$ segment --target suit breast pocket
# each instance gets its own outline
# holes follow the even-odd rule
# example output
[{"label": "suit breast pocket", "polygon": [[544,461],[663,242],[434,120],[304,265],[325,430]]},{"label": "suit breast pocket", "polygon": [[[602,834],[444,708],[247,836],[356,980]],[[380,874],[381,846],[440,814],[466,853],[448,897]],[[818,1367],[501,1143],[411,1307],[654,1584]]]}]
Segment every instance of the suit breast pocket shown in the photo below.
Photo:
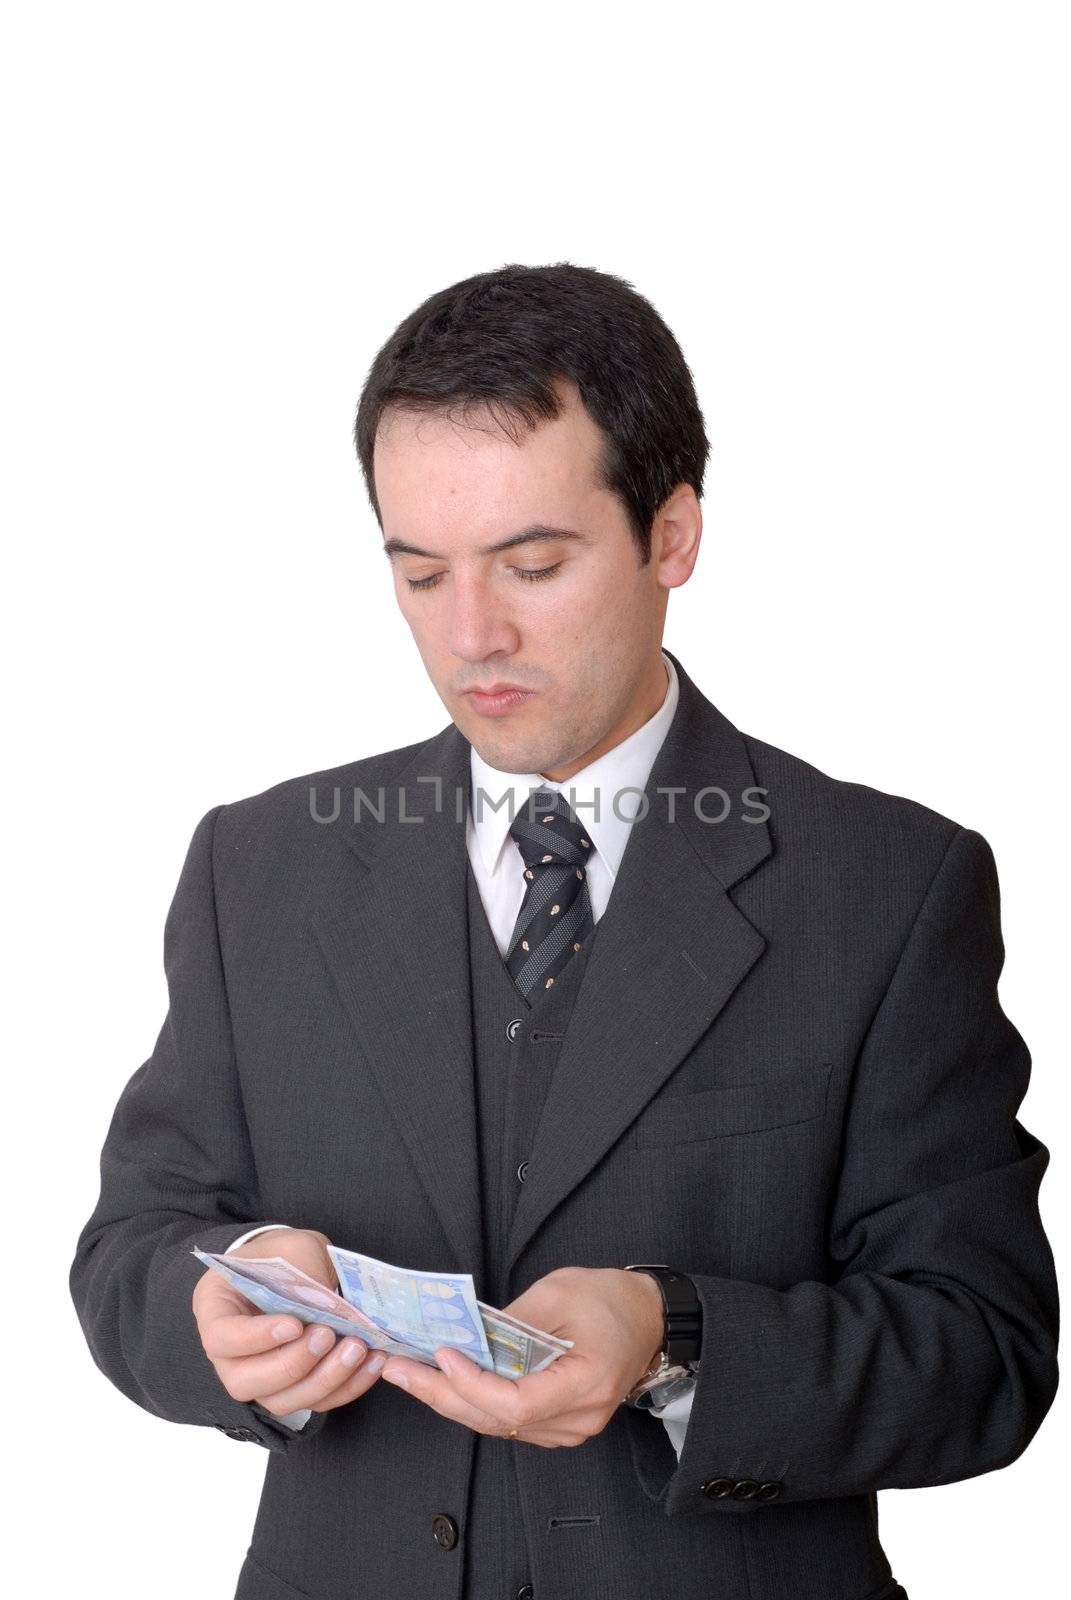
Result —
[{"label": "suit breast pocket", "polygon": [[735,1082],[708,1089],[663,1095],[649,1103],[633,1125],[630,1144],[637,1148],[677,1145],[805,1123],[824,1116],[833,1065],[825,1063],[782,1075]]}]

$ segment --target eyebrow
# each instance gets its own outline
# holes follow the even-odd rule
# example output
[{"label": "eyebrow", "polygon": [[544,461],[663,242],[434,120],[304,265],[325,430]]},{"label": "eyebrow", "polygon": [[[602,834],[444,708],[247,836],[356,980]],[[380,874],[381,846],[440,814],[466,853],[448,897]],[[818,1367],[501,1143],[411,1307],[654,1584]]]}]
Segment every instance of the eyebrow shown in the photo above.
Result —
[{"label": "eyebrow", "polygon": [[[545,524],[534,524],[519,531],[498,542],[480,547],[476,553],[481,555],[494,553],[528,543],[569,540],[587,542],[590,536],[579,531]],[[384,542],[382,547],[389,560],[402,553],[433,559],[447,560],[446,556],[423,548],[405,540],[393,538]]]}]

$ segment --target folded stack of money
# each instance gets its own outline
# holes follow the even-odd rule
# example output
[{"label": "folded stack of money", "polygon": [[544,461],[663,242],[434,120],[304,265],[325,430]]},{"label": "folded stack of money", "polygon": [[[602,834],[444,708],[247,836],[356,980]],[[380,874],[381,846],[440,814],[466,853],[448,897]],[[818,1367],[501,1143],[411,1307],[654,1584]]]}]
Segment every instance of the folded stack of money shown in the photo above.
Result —
[{"label": "folded stack of money", "polygon": [[330,1245],[326,1248],[337,1273],[340,1292],[336,1292],[281,1257],[252,1258],[204,1252],[195,1246],[191,1252],[208,1267],[216,1271],[264,1313],[291,1315],[303,1323],[323,1323],[341,1336],[355,1335],[369,1346],[435,1366],[434,1350],[445,1345],[461,1350],[481,1368],[513,1380],[544,1369],[573,1345],[476,1299],[472,1275],[412,1270]]}]

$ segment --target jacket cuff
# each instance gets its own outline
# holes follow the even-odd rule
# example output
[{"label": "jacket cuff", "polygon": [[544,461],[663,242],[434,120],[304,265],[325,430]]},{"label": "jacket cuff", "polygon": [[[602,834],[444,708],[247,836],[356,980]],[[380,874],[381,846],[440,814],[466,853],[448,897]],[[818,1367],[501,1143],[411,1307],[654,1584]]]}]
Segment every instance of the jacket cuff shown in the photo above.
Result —
[{"label": "jacket cuff", "polygon": [[746,1514],[780,1498],[785,1486],[779,1475],[771,1474],[768,1450],[761,1462],[712,1443],[725,1437],[726,1397],[724,1364],[719,1361],[714,1328],[724,1327],[726,1292],[739,1287],[757,1287],[690,1273],[703,1307],[704,1346],[689,1403],[689,1414],[679,1457],[663,1420],[656,1412],[620,1407],[628,1430],[635,1470],[645,1495],[671,1515],[682,1511],[713,1515]]},{"label": "jacket cuff", "polygon": [[[217,1429],[236,1441],[256,1443],[276,1453],[285,1453],[291,1441],[310,1438],[320,1431],[328,1418],[325,1412],[291,1412],[290,1418],[306,1417],[304,1423],[290,1424],[253,1401],[246,1403],[234,1401],[219,1380],[201,1345],[191,1310],[190,1316],[202,1361],[213,1381],[216,1400],[210,1420]],[[262,1229],[257,1227],[235,1237],[234,1224],[226,1228],[227,1240],[222,1239],[223,1229],[205,1230],[190,1241],[207,1253],[224,1254],[241,1240]],[[192,1254],[189,1259],[195,1269],[190,1286],[190,1296],[202,1270],[208,1270]],[[264,1227],[289,1226],[285,1224],[271,1224]]]}]

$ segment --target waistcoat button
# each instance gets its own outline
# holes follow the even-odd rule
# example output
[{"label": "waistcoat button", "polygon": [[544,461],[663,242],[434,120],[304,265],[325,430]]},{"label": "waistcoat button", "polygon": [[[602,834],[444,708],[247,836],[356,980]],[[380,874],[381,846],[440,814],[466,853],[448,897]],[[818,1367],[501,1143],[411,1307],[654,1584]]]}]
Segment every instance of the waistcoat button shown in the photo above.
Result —
[{"label": "waistcoat button", "polygon": [[528,1162],[524,1161],[517,1168],[517,1179],[522,1182],[525,1181],[528,1167]]},{"label": "waistcoat button", "polygon": [[458,1532],[457,1525],[451,1517],[444,1513],[434,1515],[432,1522],[432,1530],[436,1543],[445,1550],[453,1549],[458,1541]]}]

